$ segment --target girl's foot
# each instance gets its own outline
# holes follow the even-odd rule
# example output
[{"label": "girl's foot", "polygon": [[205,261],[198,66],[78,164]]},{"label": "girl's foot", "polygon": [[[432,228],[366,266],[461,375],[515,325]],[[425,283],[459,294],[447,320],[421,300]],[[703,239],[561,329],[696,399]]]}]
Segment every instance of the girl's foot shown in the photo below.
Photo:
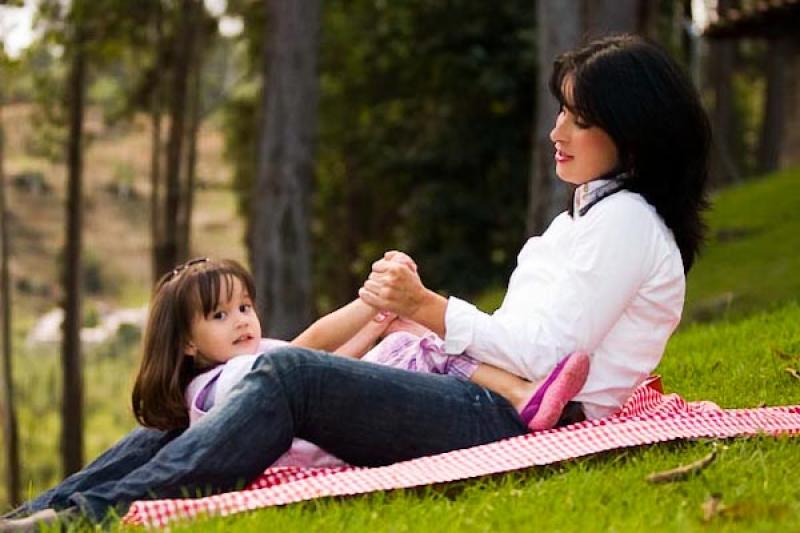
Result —
[{"label": "girl's foot", "polygon": [[561,360],[536,390],[528,402],[521,410],[520,415],[522,419],[532,431],[550,429],[556,425],[567,403],[580,392],[588,376],[590,361],[589,355],[583,352],[574,352]]},{"label": "girl's foot", "polygon": [[57,524],[65,526],[74,521],[81,515],[76,507],[71,507],[61,511],[57,511],[49,508],[41,510],[23,518],[7,519],[0,519],[0,532],[14,532],[18,533],[23,532],[38,532],[42,527],[48,530]]}]

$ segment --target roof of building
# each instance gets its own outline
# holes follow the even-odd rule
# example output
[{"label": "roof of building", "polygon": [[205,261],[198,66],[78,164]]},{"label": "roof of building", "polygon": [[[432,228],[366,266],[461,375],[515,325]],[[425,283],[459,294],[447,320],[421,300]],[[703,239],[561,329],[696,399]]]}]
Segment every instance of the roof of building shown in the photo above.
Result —
[{"label": "roof of building", "polygon": [[762,0],[753,3],[742,9],[731,9],[720,15],[718,19],[709,25],[703,33],[707,37],[714,39],[721,38],[774,38],[786,36],[793,36],[800,40],[800,0]]}]

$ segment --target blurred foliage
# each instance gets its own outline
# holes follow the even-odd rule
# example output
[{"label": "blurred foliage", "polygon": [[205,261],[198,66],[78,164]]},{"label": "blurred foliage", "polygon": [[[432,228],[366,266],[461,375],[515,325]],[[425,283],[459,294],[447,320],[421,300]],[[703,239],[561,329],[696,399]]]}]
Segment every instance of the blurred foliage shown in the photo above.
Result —
[{"label": "blurred foliage", "polygon": [[737,157],[736,162],[742,175],[751,176],[757,174],[758,170],[757,154],[763,120],[766,86],[763,69],[767,59],[768,49],[766,43],[752,40],[743,40],[737,48],[737,67],[734,72],[731,81],[733,86],[735,114],[738,127],[737,135],[731,136],[734,144],[731,148],[731,152]]},{"label": "blurred foliage", "polygon": [[[529,133],[532,125],[535,65],[534,12],[528,2],[515,0],[495,5],[480,2],[415,0],[401,3],[338,0],[325,3],[320,63],[321,91],[317,175],[313,229],[315,241],[315,291],[321,311],[353,298],[371,263],[386,249],[399,248],[409,252],[417,261],[427,285],[468,295],[493,282],[506,279],[524,237],[527,182],[530,164]],[[256,121],[242,119],[259,115],[256,90],[242,90],[227,108],[226,134],[244,210],[255,163]],[[252,64],[260,66],[262,37],[251,28],[242,37],[248,41]],[[231,8],[257,21],[260,4],[240,2]]]}]

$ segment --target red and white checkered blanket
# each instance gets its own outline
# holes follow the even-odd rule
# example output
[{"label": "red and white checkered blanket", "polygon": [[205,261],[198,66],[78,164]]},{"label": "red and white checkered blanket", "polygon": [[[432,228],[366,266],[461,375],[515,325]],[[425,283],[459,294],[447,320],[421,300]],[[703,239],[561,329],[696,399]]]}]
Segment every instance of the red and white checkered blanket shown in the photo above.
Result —
[{"label": "red and white checkered blanket", "polygon": [[614,449],[688,438],[724,438],[762,433],[773,434],[800,434],[800,405],[746,409],[722,409],[712,402],[687,402],[675,394],[661,394],[658,382],[651,382],[637,389],[619,413],[607,418],[531,434],[474,447],[374,468],[343,467],[339,468],[304,468],[284,467],[268,469],[244,490],[200,498],[140,501],[134,503],[123,518],[124,523],[160,527],[173,520],[190,518],[200,515],[227,515],[269,506],[282,505],[320,497],[352,495],[376,491],[435,484],[511,471],[538,465],[544,465]]}]

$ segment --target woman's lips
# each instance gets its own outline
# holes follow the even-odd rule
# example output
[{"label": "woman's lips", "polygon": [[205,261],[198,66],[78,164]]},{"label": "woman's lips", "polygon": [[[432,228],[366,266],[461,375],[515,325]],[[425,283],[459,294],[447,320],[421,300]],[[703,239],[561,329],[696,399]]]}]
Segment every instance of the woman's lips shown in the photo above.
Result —
[{"label": "woman's lips", "polygon": [[557,163],[564,163],[569,161],[573,159],[573,156],[571,156],[557,149],[554,155],[554,158]]}]

